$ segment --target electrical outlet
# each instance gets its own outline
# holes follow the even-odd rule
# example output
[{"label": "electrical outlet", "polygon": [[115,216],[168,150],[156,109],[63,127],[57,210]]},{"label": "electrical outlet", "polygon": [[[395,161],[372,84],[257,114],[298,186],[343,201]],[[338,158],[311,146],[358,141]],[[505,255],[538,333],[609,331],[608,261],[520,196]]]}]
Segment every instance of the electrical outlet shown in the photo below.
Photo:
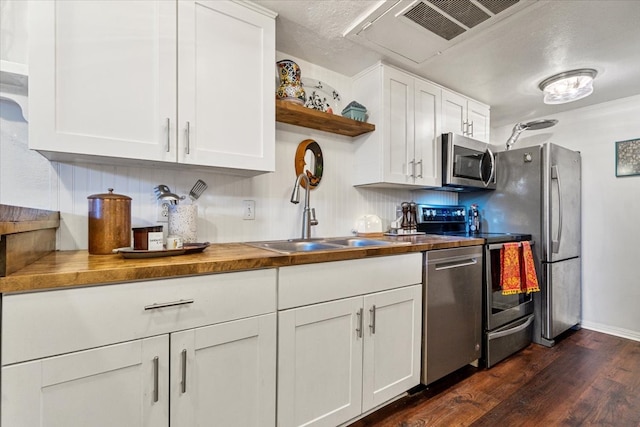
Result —
[{"label": "electrical outlet", "polygon": [[255,201],[253,200],[244,200],[243,203],[243,219],[246,220],[254,220],[255,218]]},{"label": "electrical outlet", "polygon": [[169,202],[165,200],[158,200],[157,203],[157,222],[168,222],[169,210],[169,208],[170,202]]}]

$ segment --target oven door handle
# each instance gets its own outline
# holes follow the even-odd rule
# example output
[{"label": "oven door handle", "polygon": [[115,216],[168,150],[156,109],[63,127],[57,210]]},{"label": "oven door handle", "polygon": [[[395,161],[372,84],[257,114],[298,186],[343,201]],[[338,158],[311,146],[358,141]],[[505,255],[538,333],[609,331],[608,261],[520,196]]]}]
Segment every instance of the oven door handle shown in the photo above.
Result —
[{"label": "oven door handle", "polygon": [[527,328],[534,320],[534,316],[530,316],[530,318],[524,323],[516,327],[512,328],[502,331],[488,334],[488,340],[492,340],[513,334],[521,331]]},{"label": "oven door handle", "polygon": [[[491,250],[501,249],[503,246],[503,244],[502,243],[498,243],[496,244],[492,244],[488,245],[488,249]],[[532,246],[536,243],[533,240],[531,241],[529,241],[530,246]]]}]

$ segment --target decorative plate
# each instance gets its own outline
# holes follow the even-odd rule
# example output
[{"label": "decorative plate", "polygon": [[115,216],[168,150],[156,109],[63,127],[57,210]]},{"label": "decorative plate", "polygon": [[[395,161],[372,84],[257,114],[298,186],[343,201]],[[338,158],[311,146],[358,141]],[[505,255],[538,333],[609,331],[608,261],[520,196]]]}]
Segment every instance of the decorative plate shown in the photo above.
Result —
[{"label": "decorative plate", "polygon": [[340,114],[341,110],[341,98],[339,93],[331,86],[321,81],[315,79],[302,77],[301,81],[306,94],[306,98],[305,107],[325,112],[330,112],[334,114]]}]

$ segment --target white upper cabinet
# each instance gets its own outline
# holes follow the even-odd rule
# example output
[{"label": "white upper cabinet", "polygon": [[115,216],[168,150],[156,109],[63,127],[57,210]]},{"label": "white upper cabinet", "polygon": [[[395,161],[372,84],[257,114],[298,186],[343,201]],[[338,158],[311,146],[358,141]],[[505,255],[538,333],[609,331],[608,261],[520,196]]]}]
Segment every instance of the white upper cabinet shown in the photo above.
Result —
[{"label": "white upper cabinet", "polygon": [[441,88],[426,81],[389,66],[378,64],[359,75],[354,82],[354,97],[368,109],[369,121],[377,123],[377,131],[363,136],[356,141],[356,174],[355,185],[434,187],[440,186],[441,181],[439,164],[440,148],[438,142],[440,123],[441,97]]},{"label": "white upper cabinet", "polygon": [[178,10],[178,161],[182,163],[219,166],[239,169],[275,171],[275,15],[268,15],[230,1],[210,0],[200,1],[178,1]]},{"label": "white upper cabinet", "polygon": [[443,89],[442,96],[442,132],[446,133],[450,132],[473,138],[488,143],[490,138],[490,108],[487,106],[455,93]]},{"label": "white upper cabinet", "polygon": [[86,155],[169,161],[176,161],[175,137],[168,127],[172,124],[175,130],[176,102],[176,34],[175,3],[163,1],[134,2],[101,1],[93,2],[71,1],[40,2],[30,9],[29,45],[30,49],[30,72],[29,91],[31,110],[29,148],[50,152],[54,159],[60,157],[53,153],[70,153]]},{"label": "white upper cabinet", "polygon": [[30,131],[29,146],[53,160],[111,162],[124,160],[146,160],[260,172],[275,170],[275,116],[273,98],[275,83],[275,15],[256,6],[245,6],[229,1],[172,1],[164,0],[132,2],[102,1],[62,1],[40,2],[30,9]]}]

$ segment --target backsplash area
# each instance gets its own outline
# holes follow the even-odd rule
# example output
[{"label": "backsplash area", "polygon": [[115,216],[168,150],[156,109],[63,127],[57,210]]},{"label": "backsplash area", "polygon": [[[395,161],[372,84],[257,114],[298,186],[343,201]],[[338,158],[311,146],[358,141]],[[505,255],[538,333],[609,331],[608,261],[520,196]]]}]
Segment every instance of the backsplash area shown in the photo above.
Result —
[{"label": "backsplash area", "polygon": [[[2,100],[0,104],[0,203],[61,211],[61,223],[57,240],[59,250],[86,249],[88,244],[88,195],[106,193],[108,188],[132,198],[132,226],[156,225],[157,207],[154,186],[165,183],[175,192],[186,196],[197,179],[203,179],[209,187],[198,200],[198,241],[218,242],[248,241],[300,237],[303,204],[295,205],[289,202],[295,179],[294,156],[299,142],[313,138],[322,148],[324,159],[324,172],[321,184],[310,193],[310,205],[315,209],[319,224],[312,228],[312,236],[342,236],[350,234],[358,217],[369,213],[382,217],[385,227],[394,219],[396,204],[410,200],[423,203],[446,204],[456,203],[457,195],[452,193],[424,191],[411,193],[407,190],[355,188],[351,183],[354,154],[352,138],[276,122],[276,172],[249,178],[218,173],[156,168],[121,167],[50,162],[27,146],[28,128],[14,103]],[[340,91],[344,105],[350,102],[349,78],[294,58],[301,66],[303,74],[327,82]],[[255,220],[243,220],[243,200],[255,200]]]}]

